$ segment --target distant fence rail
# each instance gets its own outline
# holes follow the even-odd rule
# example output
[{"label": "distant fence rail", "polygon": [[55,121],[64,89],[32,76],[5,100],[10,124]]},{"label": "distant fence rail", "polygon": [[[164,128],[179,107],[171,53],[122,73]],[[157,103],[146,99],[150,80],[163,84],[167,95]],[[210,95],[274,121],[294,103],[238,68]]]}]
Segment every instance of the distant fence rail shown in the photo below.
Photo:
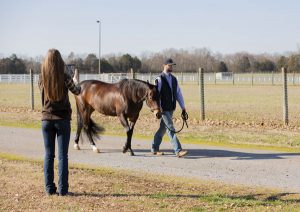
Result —
[{"label": "distant fence rail", "polygon": [[[204,84],[236,84],[263,85],[281,85],[283,81],[281,73],[247,73],[224,75],[224,77],[220,77],[219,73],[204,73]],[[132,78],[132,73],[104,73],[100,75],[98,74],[79,74],[80,81],[93,79],[100,80],[107,82],[113,83],[125,78]],[[0,83],[30,83],[30,74],[0,74]],[[173,73],[176,77],[179,83],[181,84],[188,83],[186,84],[192,83],[199,84],[199,72],[177,72]],[[160,73],[135,73],[135,79],[139,79],[153,83],[156,78]],[[287,83],[290,85],[300,85],[300,73],[288,73],[287,76]],[[33,75],[33,79],[34,83],[38,83],[39,75]]]}]

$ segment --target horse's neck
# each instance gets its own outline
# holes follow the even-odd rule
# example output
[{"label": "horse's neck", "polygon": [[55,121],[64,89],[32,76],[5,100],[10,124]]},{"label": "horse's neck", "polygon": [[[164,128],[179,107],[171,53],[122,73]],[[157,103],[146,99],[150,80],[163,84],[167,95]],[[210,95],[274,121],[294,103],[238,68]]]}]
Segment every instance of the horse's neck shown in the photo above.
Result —
[{"label": "horse's neck", "polygon": [[145,83],[137,81],[134,83],[138,83],[138,85],[134,86],[135,89],[131,92],[132,94],[131,96],[133,101],[135,102],[139,102],[143,101],[146,95],[149,88],[148,87]]}]

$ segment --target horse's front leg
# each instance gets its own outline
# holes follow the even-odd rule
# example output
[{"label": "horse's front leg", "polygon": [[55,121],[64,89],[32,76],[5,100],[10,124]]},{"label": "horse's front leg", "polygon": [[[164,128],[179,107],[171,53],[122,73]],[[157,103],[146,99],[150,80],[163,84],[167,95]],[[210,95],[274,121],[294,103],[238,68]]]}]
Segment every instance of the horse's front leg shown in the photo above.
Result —
[{"label": "horse's front leg", "polygon": [[123,114],[119,115],[119,117],[120,121],[126,132],[127,136],[126,142],[124,147],[123,148],[123,153],[126,153],[129,148],[131,156],[135,155],[134,154],[131,148],[131,141],[133,130],[134,124],[132,128],[131,127],[129,124],[127,119],[124,114]]},{"label": "horse's front leg", "polygon": [[128,150],[129,148],[131,156],[134,156],[134,153],[131,147],[131,144],[133,132],[135,124],[135,122],[130,122],[130,129],[127,133],[127,137],[126,146]]}]

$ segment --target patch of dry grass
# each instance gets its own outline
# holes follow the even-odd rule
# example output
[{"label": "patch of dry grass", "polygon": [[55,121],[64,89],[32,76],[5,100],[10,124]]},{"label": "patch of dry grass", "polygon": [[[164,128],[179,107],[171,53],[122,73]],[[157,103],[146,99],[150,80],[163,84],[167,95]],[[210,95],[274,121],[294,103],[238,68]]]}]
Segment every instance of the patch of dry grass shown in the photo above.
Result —
[{"label": "patch of dry grass", "polygon": [[284,193],[264,189],[235,186],[206,181],[197,181],[188,179],[165,176],[161,176],[122,171],[118,171],[111,169],[82,167],[77,165],[71,165],[70,170],[70,190],[73,194],[67,197],[51,196],[46,196],[44,191],[43,172],[42,162],[28,160],[16,157],[10,155],[0,154],[0,184],[1,188],[0,197],[0,211],[26,211],[30,210],[41,211],[104,211],[110,210],[117,211],[205,211],[227,210],[242,211],[259,211],[300,210],[300,194],[294,194]]}]

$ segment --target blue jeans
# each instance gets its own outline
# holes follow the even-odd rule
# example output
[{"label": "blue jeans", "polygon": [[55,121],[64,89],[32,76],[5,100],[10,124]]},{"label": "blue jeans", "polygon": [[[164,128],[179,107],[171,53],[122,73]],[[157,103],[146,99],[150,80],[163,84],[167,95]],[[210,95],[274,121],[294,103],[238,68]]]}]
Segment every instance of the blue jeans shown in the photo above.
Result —
[{"label": "blue jeans", "polygon": [[63,119],[61,120],[42,120],[42,130],[44,141],[45,153],[44,164],[44,168],[45,186],[47,194],[54,194],[56,191],[56,187],[54,181],[54,169],[55,147],[55,140],[57,136],[58,150],[58,172],[59,178],[58,185],[59,189],[58,192],[63,195],[68,193],[68,186],[69,188],[68,181],[68,152],[70,137],[70,120]]},{"label": "blue jeans", "polygon": [[[180,143],[175,133],[172,132],[168,129],[175,131],[175,129],[173,125],[172,117],[173,115],[173,111],[163,111],[162,114],[162,118],[160,122],[160,126],[156,133],[155,133],[153,142],[152,143],[152,152],[159,151],[159,147],[162,141],[162,139],[166,131],[167,131],[167,133],[173,146],[173,147],[175,154],[182,150],[181,144]],[[166,128],[165,124],[167,125],[169,129]]]}]

